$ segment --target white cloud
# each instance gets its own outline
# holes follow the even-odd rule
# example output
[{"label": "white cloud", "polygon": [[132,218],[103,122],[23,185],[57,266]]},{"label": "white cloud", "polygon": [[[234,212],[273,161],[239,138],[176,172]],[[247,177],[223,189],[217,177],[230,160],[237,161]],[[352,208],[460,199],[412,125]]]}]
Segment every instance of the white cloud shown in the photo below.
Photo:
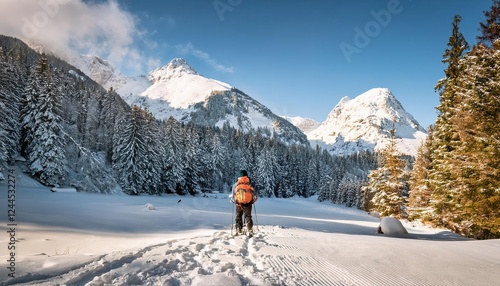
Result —
[{"label": "white cloud", "polygon": [[[0,0],[0,33],[17,37],[26,41],[34,41],[59,52],[71,53],[73,52],[95,54],[107,59],[111,63],[123,70],[127,70],[133,73],[140,73],[150,68],[148,65],[158,61],[144,56],[135,44],[143,36],[138,29],[138,19],[132,14],[121,7],[116,0],[111,0],[99,3],[86,3],[81,0],[36,0],[24,1]],[[149,42],[148,46],[154,46],[154,42]]]},{"label": "white cloud", "polygon": [[233,73],[234,69],[231,67],[227,67],[223,65],[218,63],[215,59],[211,58],[209,54],[200,50],[196,49],[192,44],[193,43],[189,43],[185,45],[176,45],[175,47],[179,53],[192,55],[205,62],[218,71],[229,73]]},{"label": "white cloud", "polygon": [[[145,55],[141,50],[145,49],[151,51],[157,50],[160,45],[154,38],[157,30],[147,31],[142,28],[139,17],[143,20],[158,21],[164,27],[171,29],[175,28],[176,24],[174,19],[169,17],[162,17],[152,20],[147,13],[133,14],[122,7],[117,0],[97,1],[71,0],[0,0],[0,34],[10,35],[24,40],[40,44],[58,53],[63,59],[65,54],[70,57],[73,53],[97,55],[107,60],[114,66],[127,74],[134,75],[147,72],[158,67],[161,60],[152,56]],[[219,72],[234,73],[233,68],[222,65],[207,53],[195,48],[192,43],[184,45],[177,45],[173,47],[178,53],[195,56]]]}]

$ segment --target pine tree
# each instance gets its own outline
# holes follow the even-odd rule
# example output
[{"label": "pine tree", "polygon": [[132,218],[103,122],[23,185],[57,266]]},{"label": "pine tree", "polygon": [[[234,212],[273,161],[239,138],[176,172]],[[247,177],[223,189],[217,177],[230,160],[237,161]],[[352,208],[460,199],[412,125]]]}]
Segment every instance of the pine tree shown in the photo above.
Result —
[{"label": "pine tree", "polygon": [[269,145],[262,150],[261,154],[257,158],[257,165],[255,178],[256,186],[261,196],[271,197],[275,195],[274,191],[278,182],[277,178],[280,172],[280,166],[278,165],[276,156],[274,154],[273,150]]},{"label": "pine tree", "polygon": [[210,150],[210,154],[212,170],[212,185],[216,191],[222,191],[223,189],[225,173],[226,173],[228,159],[227,155],[228,150],[224,144],[222,139],[218,134],[212,138],[212,142]]},{"label": "pine tree", "polygon": [[394,127],[391,131],[391,139],[389,145],[382,151],[384,161],[379,168],[369,173],[369,182],[365,189],[371,193],[373,197],[371,201],[375,210],[379,212],[381,216],[389,216],[404,217],[406,214],[405,208],[408,173],[405,169],[406,163],[403,159],[400,158],[401,155],[396,147],[395,132]]},{"label": "pine tree", "polygon": [[480,27],[481,35],[477,37],[479,42],[485,44],[493,44],[496,40],[500,38],[500,0],[492,0],[493,3],[489,11],[484,11],[484,15],[486,16],[486,21],[480,23]]},{"label": "pine tree", "polygon": [[430,152],[429,157],[430,165],[428,175],[428,181],[421,181],[422,184],[428,184],[431,194],[431,202],[434,213],[441,213],[452,203],[449,197],[449,191],[453,182],[452,177],[453,164],[451,158],[453,152],[460,144],[457,127],[452,123],[457,114],[457,107],[459,103],[456,94],[456,84],[463,71],[463,67],[460,63],[468,47],[464,37],[459,31],[460,18],[455,16],[453,24],[452,34],[448,43],[449,48],[445,50],[442,61],[449,64],[445,72],[445,78],[440,80],[436,88],[440,93],[440,105],[436,108],[439,112],[432,135],[429,148]]},{"label": "pine tree", "polygon": [[146,181],[145,171],[148,167],[147,144],[147,140],[143,131],[146,125],[141,109],[137,106],[133,106],[131,112],[125,114],[115,125],[113,153],[113,169],[117,175],[119,184],[126,193],[135,195],[145,192],[144,188]]},{"label": "pine tree", "polygon": [[331,175],[331,179],[328,188],[329,192],[328,196],[328,200],[332,202],[333,203],[338,203],[340,195],[339,188],[339,186],[342,179],[345,175],[346,171],[344,168],[335,168]]},{"label": "pine tree", "polygon": [[201,187],[204,183],[202,175],[202,168],[203,170],[202,161],[203,163],[202,157],[199,134],[197,132],[194,125],[191,125],[187,130],[186,136],[184,138],[184,145],[186,150],[183,161],[188,163],[185,169],[185,183],[184,187],[188,192],[189,194],[194,195],[201,191]]},{"label": "pine tree", "polygon": [[500,129],[498,124],[500,118],[500,58],[500,39],[493,43],[493,48],[488,48],[479,43],[463,61],[464,71],[457,84],[457,97],[460,103],[457,109],[457,115],[452,121],[458,131],[459,143],[458,147],[451,152],[450,163],[453,167],[450,188],[447,194],[450,203],[441,211],[440,216],[441,221],[454,230],[465,235],[480,238],[487,238],[500,237],[500,175]]},{"label": "pine tree", "polygon": [[26,86],[22,103],[21,112],[21,130],[22,152],[25,157],[29,157],[30,149],[30,145],[34,139],[34,134],[36,126],[35,123],[35,117],[38,112],[39,98],[46,84],[46,80],[47,76],[44,75],[45,71],[48,70],[48,65],[46,58],[40,57],[38,65],[47,66],[47,67],[39,67],[33,68],[30,74],[28,83]]},{"label": "pine tree", "polygon": [[61,115],[60,95],[49,77],[42,92],[39,96],[37,111],[35,115],[35,127],[33,135],[33,140],[30,145],[30,153],[29,158],[31,174],[38,176],[41,182],[47,185],[51,185],[58,186],[66,180],[65,135],[61,127],[62,120]]},{"label": "pine tree", "polygon": [[330,165],[326,164],[321,168],[321,173],[319,182],[319,186],[318,199],[320,202],[325,201],[329,199],[330,188],[329,187],[332,179],[331,175],[332,171]]},{"label": "pine tree", "polygon": [[30,164],[29,168],[32,174],[40,179],[41,182],[47,185],[57,186],[65,181],[66,175],[65,138],[61,125],[62,121],[61,114],[61,96],[54,83],[55,80],[51,74],[46,56],[42,53],[35,68],[32,73],[31,80],[27,89],[25,107],[23,110],[23,115],[24,139],[27,157]]},{"label": "pine tree", "polygon": [[[500,237],[500,196],[498,192],[500,177],[498,171],[500,167],[500,135],[498,125],[500,118],[500,71],[500,41],[492,36],[495,32],[483,30],[483,40],[492,39],[492,48],[488,47],[483,43],[476,45],[469,54],[459,61],[459,73],[447,83],[441,94],[440,114],[436,123],[436,128],[432,135],[430,151],[429,185],[431,192],[430,206],[434,210],[426,219],[464,235],[477,238],[491,238]],[[492,9],[492,15],[498,10]],[[500,2],[496,1],[494,6]]]},{"label": "pine tree", "polygon": [[144,163],[147,167],[144,171],[144,181],[143,190],[150,194],[161,194],[160,183],[161,185],[161,173],[163,166],[163,161],[160,156],[165,152],[161,143],[159,135],[160,131],[159,123],[148,110],[139,110],[144,124],[142,131],[144,138],[144,142],[146,146],[144,157],[145,162]]},{"label": "pine tree", "polygon": [[163,166],[164,166],[162,182],[167,189],[167,191],[172,193],[176,192],[180,194],[184,194],[184,190],[181,187],[185,185],[184,174],[185,164],[189,163],[182,160],[183,149],[182,144],[183,140],[180,126],[176,120],[172,117],[166,122],[164,147],[165,153]]},{"label": "pine tree", "polygon": [[[449,65],[445,71],[445,78],[441,79],[438,83],[435,88],[436,90],[441,91],[446,88],[448,82],[454,79],[459,75],[460,71],[459,61],[462,59],[464,54],[469,50],[469,46],[463,34],[460,32],[459,27],[462,18],[458,15],[455,15],[452,25],[452,34],[449,39],[448,43],[448,47],[443,54],[442,62]],[[454,101],[448,102],[446,98],[441,98],[441,104],[444,105],[452,103]]]},{"label": "pine tree", "polygon": [[320,150],[317,146],[313,153],[312,151],[311,153],[311,157],[309,160],[307,172],[308,172],[307,176],[307,180],[308,196],[319,193],[318,192],[319,186],[319,158]]},{"label": "pine tree", "polygon": [[14,66],[8,62],[1,46],[0,49],[0,116],[3,120],[0,123],[0,172],[7,167],[7,162],[12,160],[14,156],[18,153],[19,139],[19,102],[18,98],[15,74],[16,74]]},{"label": "pine tree", "polygon": [[429,170],[431,165],[430,156],[434,130],[432,126],[428,129],[428,137],[420,144],[417,154],[416,160],[411,173],[410,184],[409,206],[412,211],[412,216],[418,217],[420,212],[429,207],[431,197],[431,193],[429,183]]},{"label": "pine tree", "polygon": [[[120,103],[121,100],[120,97],[112,87],[102,96],[102,108],[99,106],[95,106],[102,111],[95,110],[94,114],[94,118],[98,118],[98,122],[94,122],[100,126],[100,131],[98,135],[99,140],[102,144],[99,149],[105,152],[107,159],[111,161],[113,154],[112,152],[113,148],[113,138],[114,126],[121,113],[124,111]],[[88,136],[91,138],[95,138],[96,137]]]}]

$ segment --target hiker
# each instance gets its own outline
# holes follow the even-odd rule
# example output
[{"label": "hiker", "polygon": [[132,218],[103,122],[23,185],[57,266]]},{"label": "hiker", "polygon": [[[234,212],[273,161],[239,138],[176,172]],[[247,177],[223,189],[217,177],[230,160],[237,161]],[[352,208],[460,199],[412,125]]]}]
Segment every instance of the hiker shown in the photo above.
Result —
[{"label": "hiker", "polygon": [[244,214],[249,237],[250,236],[253,236],[253,222],[251,213],[252,209],[252,205],[257,201],[257,197],[255,194],[246,170],[241,170],[238,175],[237,182],[233,185],[232,189],[232,193],[231,202],[236,204],[236,225],[237,235],[242,235],[243,222],[242,217]]}]

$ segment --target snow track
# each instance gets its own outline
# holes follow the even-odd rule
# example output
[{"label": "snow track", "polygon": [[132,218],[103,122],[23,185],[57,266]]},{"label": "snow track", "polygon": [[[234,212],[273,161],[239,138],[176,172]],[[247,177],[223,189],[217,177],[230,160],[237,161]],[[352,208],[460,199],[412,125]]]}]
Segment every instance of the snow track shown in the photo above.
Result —
[{"label": "snow track", "polygon": [[[483,286],[500,285],[500,240],[475,241],[469,240],[444,230],[426,228],[418,224],[404,222],[409,234],[399,237],[375,234],[379,221],[360,210],[319,202],[315,198],[273,199],[261,199],[258,204],[259,224],[254,237],[232,236],[228,226],[233,206],[221,197],[183,197],[179,205],[179,196],[146,197],[108,196],[79,193],[59,193],[56,198],[50,190],[20,184],[20,191],[16,195],[18,210],[16,214],[19,230],[16,234],[16,261],[15,278],[8,277],[6,251],[0,251],[0,285],[80,285],[89,286],[112,285],[168,285],[173,286],[192,285],[196,286],[223,285],[395,285]],[[10,239],[3,224],[0,228],[0,247],[4,250]],[[6,213],[5,204],[0,204],[0,213]],[[0,183],[0,190],[7,190],[7,186]],[[151,202],[156,208],[145,208]]]},{"label": "snow track", "polygon": [[[409,238],[393,238],[373,235],[371,241],[372,245],[366,245],[367,239],[359,236],[339,234],[307,231],[302,229],[273,226],[260,226],[254,237],[238,236],[232,237],[229,231],[218,231],[209,236],[201,236],[171,240],[164,243],[148,246],[135,251],[118,251],[99,257],[83,266],[75,268],[46,280],[38,280],[40,276],[28,275],[15,279],[23,285],[84,285],[88,286],[109,285],[494,285],[498,280],[499,259],[493,252],[491,257],[475,256],[473,249],[487,247],[493,251],[499,247],[499,240],[482,242],[460,241],[436,241],[416,240]],[[433,256],[444,244],[452,244],[452,249],[458,253],[446,258]],[[410,249],[404,243],[412,239],[414,248]],[[460,258],[466,256],[469,262],[465,263]]]}]

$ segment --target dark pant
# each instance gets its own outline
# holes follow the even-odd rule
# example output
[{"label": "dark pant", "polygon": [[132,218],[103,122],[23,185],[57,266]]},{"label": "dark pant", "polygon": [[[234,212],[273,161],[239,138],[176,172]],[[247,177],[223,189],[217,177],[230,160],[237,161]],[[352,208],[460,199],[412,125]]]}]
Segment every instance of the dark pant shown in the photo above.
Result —
[{"label": "dark pant", "polygon": [[243,223],[242,218],[243,214],[245,217],[246,225],[248,230],[250,230],[253,228],[253,224],[251,212],[252,208],[252,204],[242,204],[238,205],[237,203],[236,208],[236,228],[239,230],[243,228]]}]

